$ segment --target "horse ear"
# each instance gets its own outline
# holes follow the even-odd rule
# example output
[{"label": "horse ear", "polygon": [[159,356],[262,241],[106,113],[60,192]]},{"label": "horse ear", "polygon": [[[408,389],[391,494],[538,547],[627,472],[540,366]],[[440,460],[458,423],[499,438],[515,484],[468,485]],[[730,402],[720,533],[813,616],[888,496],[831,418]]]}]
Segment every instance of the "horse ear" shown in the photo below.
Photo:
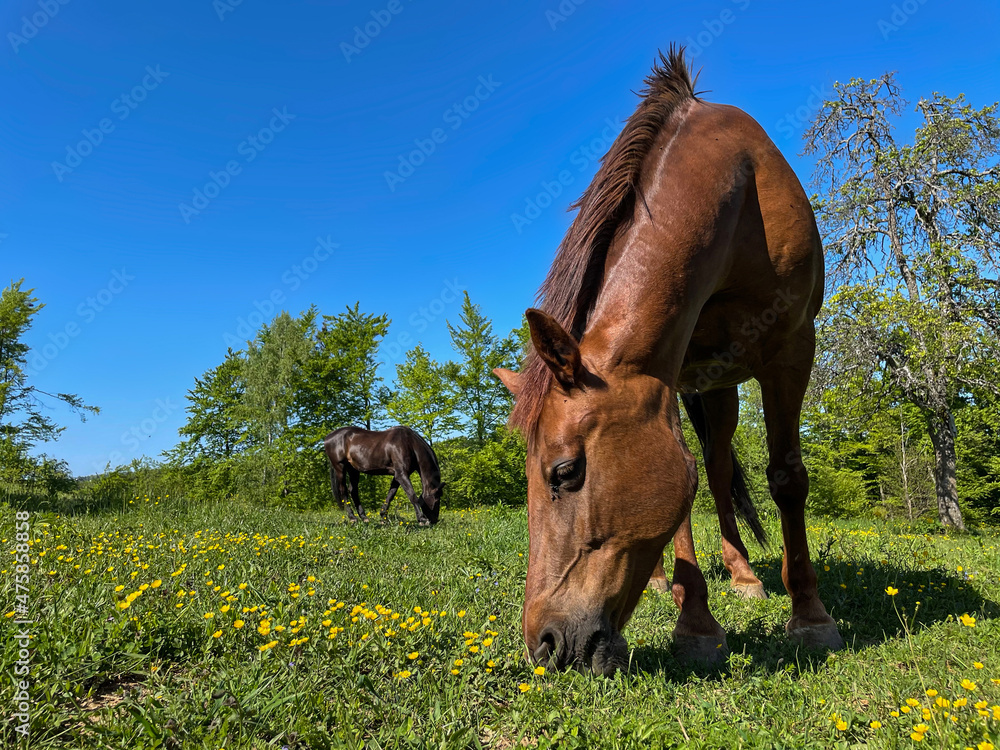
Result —
[{"label": "horse ear", "polygon": [[536,351],[553,373],[557,381],[566,389],[570,389],[580,384],[584,373],[578,342],[550,315],[538,309],[528,309],[525,313],[529,326],[532,343]]},{"label": "horse ear", "polygon": [[521,385],[520,380],[520,374],[504,368],[495,368],[492,372],[507,388],[513,396],[517,396],[520,390]]}]

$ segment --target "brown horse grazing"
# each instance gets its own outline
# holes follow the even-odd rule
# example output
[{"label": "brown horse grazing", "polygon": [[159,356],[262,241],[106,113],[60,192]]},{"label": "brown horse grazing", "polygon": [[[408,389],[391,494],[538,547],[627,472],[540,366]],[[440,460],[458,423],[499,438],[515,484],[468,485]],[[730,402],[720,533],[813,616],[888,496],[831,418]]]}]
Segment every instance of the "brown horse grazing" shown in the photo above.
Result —
[{"label": "brown horse grazing", "polygon": [[579,212],[563,240],[539,295],[541,308],[526,311],[533,347],[521,373],[494,371],[517,398],[510,421],[527,436],[529,556],[522,630],[531,657],[609,674],[626,663],[627,650],[621,633],[669,539],[674,540],[673,598],[681,610],[673,637],[681,657],[718,659],[725,651],[725,633],[708,609],[706,583],[696,561],[689,515],[697,482],[696,464],[682,436],[676,394],[697,394],[706,422],[705,463],[722,520],[724,557],[737,585],[758,586],[733,520],[731,442],[738,416],[737,384],[754,377],[761,385],[767,432],[769,489],[781,515],[784,549],[783,580],[792,600],[787,635],[810,646],[837,648],[844,642],[818,596],[803,517],[809,482],[799,452],[799,417],[814,355],[814,318],[821,306],[824,276],[822,246],[809,202],[795,174],[759,125],[741,110],[697,99],[681,50],[673,50],[654,67],[641,100],[578,203]]},{"label": "brown horse grazing", "polygon": [[[401,485],[415,509],[418,523],[424,527],[438,522],[443,488],[437,457],[427,442],[417,433],[408,427],[397,426],[381,432],[354,427],[344,427],[329,433],[324,440],[324,448],[331,465],[331,482],[335,499],[342,504],[346,496],[350,498],[346,510],[349,522],[368,519],[359,499],[359,473],[393,476],[387,498],[380,511],[381,519],[386,520],[392,500]],[[422,494],[418,498],[409,477],[416,470],[421,478]]]}]

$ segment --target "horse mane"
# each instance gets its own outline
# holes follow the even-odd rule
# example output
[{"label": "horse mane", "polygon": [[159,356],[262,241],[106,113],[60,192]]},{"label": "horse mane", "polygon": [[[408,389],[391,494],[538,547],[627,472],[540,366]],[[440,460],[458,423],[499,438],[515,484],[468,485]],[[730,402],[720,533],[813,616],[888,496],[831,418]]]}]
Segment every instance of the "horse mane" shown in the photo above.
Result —
[{"label": "horse mane", "polygon": [[418,467],[420,471],[421,483],[423,485],[425,481],[424,474],[425,467],[421,464],[425,461],[429,463],[428,470],[428,480],[436,479],[435,488],[441,484],[441,478],[440,465],[435,452],[429,442],[417,431],[409,427],[404,427],[416,440],[420,447],[415,453],[418,463]]},{"label": "horse mane", "polygon": [[[552,316],[577,340],[581,339],[596,301],[603,277],[604,265],[611,242],[633,213],[643,162],[653,147],[659,133],[680,104],[695,99],[694,83],[684,58],[684,48],[671,45],[667,55],[662,53],[645,80],[639,104],[602,160],[601,165],[587,189],[569,210],[579,210],[558,249],[547,276],[536,295],[538,307]],[[522,367],[518,393],[509,423],[530,438],[539,418],[544,398],[551,386],[552,373],[530,346]]]}]

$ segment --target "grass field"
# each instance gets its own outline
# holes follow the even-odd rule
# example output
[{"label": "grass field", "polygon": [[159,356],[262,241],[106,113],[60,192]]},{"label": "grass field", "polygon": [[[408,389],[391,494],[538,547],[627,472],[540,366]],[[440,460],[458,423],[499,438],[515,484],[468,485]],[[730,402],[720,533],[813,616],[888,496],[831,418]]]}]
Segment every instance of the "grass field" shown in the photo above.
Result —
[{"label": "grass field", "polygon": [[[674,661],[669,636],[678,613],[669,595],[646,594],[625,634],[633,650],[631,671],[609,679],[533,670],[521,657],[520,624],[527,538],[524,510],[445,511],[437,528],[419,530],[408,515],[388,526],[347,527],[338,513],[303,513],[230,504],[188,506],[183,500],[140,498],[124,512],[68,518],[34,512],[30,535],[31,745],[40,748],[591,747],[972,747],[987,750],[1000,740],[1000,538],[985,532],[949,537],[902,525],[816,521],[810,530],[822,595],[851,647],[833,655],[799,653],[782,637],[789,604],[780,582],[779,550],[754,551],[755,567],[771,595],[767,601],[742,601],[729,594],[714,516],[697,516],[695,530],[715,614],[727,631],[731,655],[723,669],[690,669]],[[2,506],[0,584],[4,600],[1,702],[11,714],[18,646],[14,638],[14,510]],[[12,722],[4,721],[0,739],[6,748],[16,740]]]}]

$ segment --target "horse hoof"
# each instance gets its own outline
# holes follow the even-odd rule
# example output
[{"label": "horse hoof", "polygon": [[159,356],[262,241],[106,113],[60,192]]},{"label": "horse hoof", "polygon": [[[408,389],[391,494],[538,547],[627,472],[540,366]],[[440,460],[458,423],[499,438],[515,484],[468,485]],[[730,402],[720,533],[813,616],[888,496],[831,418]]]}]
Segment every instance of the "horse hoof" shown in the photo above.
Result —
[{"label": "horse hoof", "polygon": [[648,589],[662,593],[669,592],[670,588],[666,579],[650,579],[647,585]]},{"label": "horse hoof", "polygon": [[796,642],[809,649],[834,651],[844,649],[845,643],[835,623],[802,626],[791,629],[786,626],[786,634],[790,641]]},{"label": "horse hoof", "polygon": [[674,654],[681,663],[691,664],[695,663],[713,665],[724,663],[729,653],[724,633],[721,637],[708,635],[675,635],[673,639]]},{"label": "horse hoof", "polygon": [[731,584],[731,588],[738,597],[744,599],[757,599],[764,600],[768,598],[762,583],[754,584]]},{"label": "horse hoof", "polygon": [[422,527],[430,527],[431,525],[430,521],[426,519],[420,519],[422,520],[418,520],[418,525]]}]

